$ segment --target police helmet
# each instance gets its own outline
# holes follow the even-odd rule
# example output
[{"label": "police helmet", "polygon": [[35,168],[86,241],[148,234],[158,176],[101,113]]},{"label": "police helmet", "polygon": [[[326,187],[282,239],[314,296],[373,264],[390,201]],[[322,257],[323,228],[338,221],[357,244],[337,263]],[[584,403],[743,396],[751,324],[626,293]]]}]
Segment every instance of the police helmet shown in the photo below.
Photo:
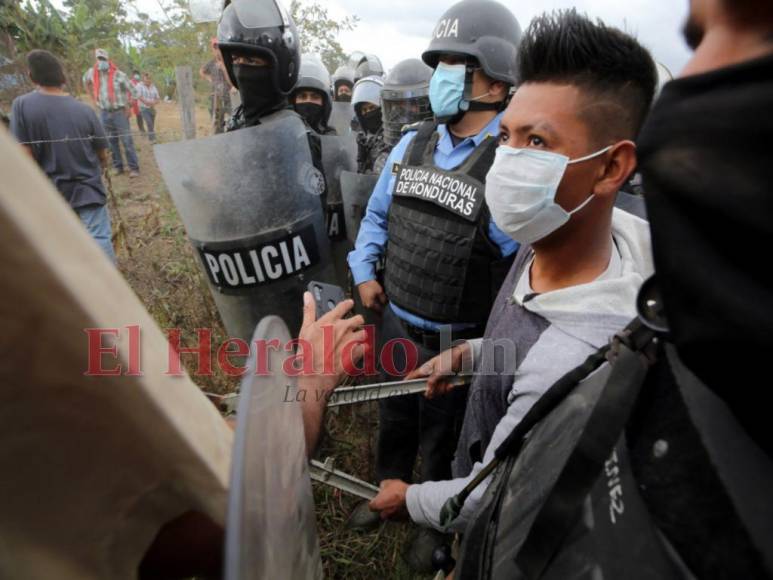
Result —
[{"label": "police helmet", "polygon": [[375,76],[382,77],[384,74],[384,70],[380,60],[376,55],[366,55],[356,68],[354,79],[356,82],[363,78],[370,76]]},{"label": "police helmet", "polygon": [[352,98],[352,104],[356,112],[358,112],[358,106],[367,103],[371,103],[381,108],[381,92],[384,85],[383,79],[378,76],[370,76],[361,79],[355,83]]},{"label": "police helmet", "polygon": [[338,89],[343,83],[348,84],[350,88],[353,88],[354,82],[354,77],[355,73],[354,69],[346,65],[337,68],[332,77],[332,88],[335,96],[337,93]]},{"label": "police helmet", "polygon": [[315,54],[302,54],[301,59],[299,77],[291,96],[302,90],[313,90],[321,94],[323,101],[323,124],[327,125],[332,109],[332,101],[329,88],[331,83],[329,73],[327,69],[320,59]]},{"label": "police helmet", "polygon": [[432,112],[429,99],[429,86],[433,70],[420,60],[413,58],[402,61],[395,66],[385,78],[381,93],[384,142],[390,145],[394,145],[400,140],[403,126],[432,118]]},{"label": "police helmet", "polygon": [[435,28],[428,48],[422,55],[422,60],[432,68],[436,68],[441,54],[451,54],[471,57],[476,59],[482,69],[490,78],[514,85],[517,79],[516,62],[517,50],[522,34],[521,28],[517,20],[508,8],[494,0],[462,0],[450,8],[443,14]]},{"label": "police helmet", "polygon": [[346,65],[354,71],[361,62],[366,59],[366,54],[360,51],[354,51],[350,56]]},{"label": "police helmet", "polygon": [[291,92],[298,78],[300,59],[300,41],[294,21],[279,0],[233,0],[225,8],[218,26],[217,40],[229,78],[234,86],[238,86],[233,70],[233,54],[238,52],[257,56],[269,60],[273,71],[272,77],[274,88],[278,94],[287,95]]}]

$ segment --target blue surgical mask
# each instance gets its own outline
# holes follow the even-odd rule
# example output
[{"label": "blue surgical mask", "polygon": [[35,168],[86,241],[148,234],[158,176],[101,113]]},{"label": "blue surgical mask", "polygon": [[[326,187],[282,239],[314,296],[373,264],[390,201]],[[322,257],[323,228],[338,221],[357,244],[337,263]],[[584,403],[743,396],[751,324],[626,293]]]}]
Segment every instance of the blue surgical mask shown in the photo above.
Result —
[{"label": "blue surgical mask", "polygon": [[107,71],[109,68],[109,62],[105,60],[100,59],[98,62],[98,69],[101,71]]},{"label": "blue surgical mask", "polygon": [[433,112],[437,118],[448,118],[457,115],[462,109],[466,70],[466,64],[451,65],[439,62],[430,82],[429,97]]},{"label": "blue surgical mask", "polygon": [[554,199],[568,165],[584,162],[606,153],[612,146],[606,147],[589,155],[572,160],[561,154],[535,149],[523,149],[501,146],[496,151],[495,159],[486,178],[485,198],[492,217],[499,228],[515,240],[523,244],[531,244],[545,238],[568,222],[572,215],[580,211],[593,199],[593,194],[571,211],[564,210]]}]

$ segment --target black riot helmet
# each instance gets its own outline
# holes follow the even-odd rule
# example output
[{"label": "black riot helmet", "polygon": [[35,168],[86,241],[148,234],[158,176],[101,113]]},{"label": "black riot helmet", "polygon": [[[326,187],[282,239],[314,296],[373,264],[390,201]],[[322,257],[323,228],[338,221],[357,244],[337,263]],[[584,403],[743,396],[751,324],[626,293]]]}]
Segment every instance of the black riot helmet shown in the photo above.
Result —
[{"label": "black riot helmet", "polygon": [[301,58],[299,77],[291,95],[291,102],[294,102],[294,98],[297,93],[303,90],[313,90],[321,95],[323,103],[320,121],[322,126],[326,127],[329,120],[332,108],[332,100],[330,94],[330,76],[328,70],[319,58],[312,54],[304,54]]},{"label": "black riot helmet", "polygon": [[418,59],[413,58],[401,61],[387,75],[381,92],[383,125],[383,139],[389,145],[394,145],[400,140],[403,126],[432,118],[433,114],[431,108],[429,98],[429,85],[433,72],[431,68]]},{"label": "black riot helmet", "polygon": [[475,60],[489,77],[515,86],[517,80],[516,61],[517,48],[522,35],[521,28],[517,20],[508,8],[494,0],[462,0],[447,10],[441,17],[432,34],[432,38],[428,48],[422,55],[422,60],[432,68],[436,68],[441,54],[451,54],[470,57]]},{"label": "black riot helmet", "polygon": [[384,70],[380,60],[376,55],[369,54],[363,58],[356,68],[354,78],[355,83],[363,78],[371,76],[378,76],[380,77],[384,75]]},{"label": "black riot helmet", "polygon": [[241,53],[257,56],[267,60],[272,68],[271,79],[273,87],[278,95],[286,96],[291,92],[298,78],[300,62],[300,41],[294,22],[279,0],[233,0],[225,8],[218,26],[217,41],[222,55],[226,70],[233,85],[239,88],[233,69],[233,53]]}]

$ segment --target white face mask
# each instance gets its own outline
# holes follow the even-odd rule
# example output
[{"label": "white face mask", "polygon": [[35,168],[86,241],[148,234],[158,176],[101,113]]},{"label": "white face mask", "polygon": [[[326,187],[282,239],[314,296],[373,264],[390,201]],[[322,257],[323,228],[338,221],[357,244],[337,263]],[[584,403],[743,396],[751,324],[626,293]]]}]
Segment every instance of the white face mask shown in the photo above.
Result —
[{"label": "white face mask", "polygon": [[534,149],[518,149],[501,145],[497,150],[495,159],[486,178],[485,198],[494,222],[503,232],[522,244],[531,244],[546,237],[568,222],[571,216],[580,210],[592,200],[593,194],[576,208],[568,212],[555,202],[555,196],[566,169],[567,165],[587,161],[603,154],[611,149],[611,145],[584,157],[572,160],[560,154]]}]

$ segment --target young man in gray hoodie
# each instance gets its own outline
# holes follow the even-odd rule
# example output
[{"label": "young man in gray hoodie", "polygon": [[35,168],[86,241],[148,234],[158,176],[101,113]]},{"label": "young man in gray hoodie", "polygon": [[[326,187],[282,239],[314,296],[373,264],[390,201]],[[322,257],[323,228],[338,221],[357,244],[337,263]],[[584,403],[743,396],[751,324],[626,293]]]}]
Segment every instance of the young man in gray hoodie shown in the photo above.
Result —
[{"label": "young man in gray hoodie", "polygon": [[[445,501],[459,492],[493,456],[494,451],[546,390],[561,376],[584,361],[635,316],[635,299],[640,285],[653,271],[648,223],[614,207],[618,191],[636,167],[635,138],[651,105],[656,84],[656,68],[650,55],[635,39],[616,29],[593,22],[572,10],[539,17],[529,26],[519,50],[520,84],[502,120],[496,159],[487,177],[486,199],[496,225],[522,245],[490,315],[483,340],[464,342],[424,364],[413,376],[431,376],[429,397],[451,388],[441,378],[471,365],[476,370],[454,465],[454,479],[410,485],[398,480],[382,481],[380,493],[370,507],[388,519],[408,515],[415,523],[440,529],[440,511]],[[487,487],[487,481],[470,496],[449,531],[462,531]]]}]

